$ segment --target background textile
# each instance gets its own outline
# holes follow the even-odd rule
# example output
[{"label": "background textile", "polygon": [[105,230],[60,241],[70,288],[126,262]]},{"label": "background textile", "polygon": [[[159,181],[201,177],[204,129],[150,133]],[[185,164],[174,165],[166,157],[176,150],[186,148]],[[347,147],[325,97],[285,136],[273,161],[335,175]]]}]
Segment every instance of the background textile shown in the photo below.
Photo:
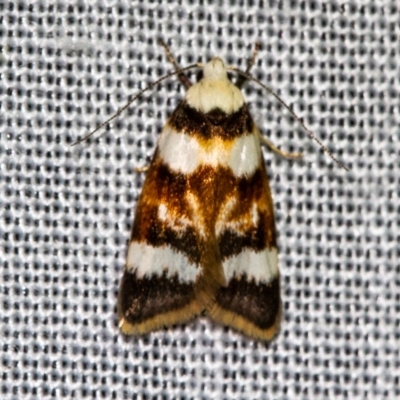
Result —
[{"label": "background textile", "polygon": [[[399,160],[400,147],[399,64],[400,3],[396,1],[110,1],[0,1],[0,399],[328,399],[399,399],[400,389]],[[229,64],[244,68],[257,40],[262,47],[252,74],[277,92],[320,139],[350,169],[348,173],[332,161],[275,99],[251,81],[244,90],[251,112],[264,135],[285,151],[304,151],[304,161],[289,161],[264,149],[276,211],[284,315],[280,334],[268,346],[202,318],[184,325],[138,337],[124,337],[117,328],[116,298],[124,264],[135,206],[145,175],[134,170],[150,163],[161,127],[185,93],[178,79],[172,77],[136,101],[130,109],[86,143],[70,146],[126,103],[128,98],[172,69],[157,38],[167,41],[181,66],[219,55]]]}]

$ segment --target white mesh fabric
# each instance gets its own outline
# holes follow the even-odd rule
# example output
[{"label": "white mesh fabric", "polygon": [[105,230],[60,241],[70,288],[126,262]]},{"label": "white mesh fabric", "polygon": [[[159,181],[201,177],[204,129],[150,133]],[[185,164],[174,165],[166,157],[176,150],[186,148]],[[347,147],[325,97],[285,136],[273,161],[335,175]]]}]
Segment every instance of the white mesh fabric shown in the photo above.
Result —
[{"label": "white mesh fabric", "polygon": [[[242,2],[90,1],[29,2],[0,1],[0,321],[0,399],[132,399],[393,399],[400,396],[399,187],[399,52],[400,8],[397,1],[345,2]],[[181,66],[216,55],[243,69],[257,39],[263,45],[252,73],[279,93],[329,149],[351,169],[348,173],[336,166],[277,103],[254,83],[247,84],[245,93],[255,119],[268,138],[285,150],[305,152],[304,161],[289,161],[265,150],[276,211],[284,314],[280,335],[268,346],[205,320],[131,339],[119,334],[116,317],[116,295],[124,264],[135,205],[145,175],[134,170],[150,161],[159,131],[185,91],[176,79],[170,79],[134,103],[131,109],[98,134],[101,138],[71,148],[71,144],[109,117],[136,92],[172,69],[156,39],[160,37],[169,42]]]}]

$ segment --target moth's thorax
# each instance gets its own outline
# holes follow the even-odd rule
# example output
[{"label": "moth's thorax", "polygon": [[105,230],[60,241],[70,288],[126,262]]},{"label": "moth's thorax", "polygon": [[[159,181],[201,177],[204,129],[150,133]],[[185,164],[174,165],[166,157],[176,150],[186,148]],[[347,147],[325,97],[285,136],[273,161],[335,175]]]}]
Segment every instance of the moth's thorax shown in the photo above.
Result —
[{"label": "moth's thorax", "polygon": [[214,58],[204,66],[203,71],[204,76],[200,81],[189,88],[186,94],[185,99],[190,106],[201,112],[206,113],[214,109],[220,109],[228,114],[235,112],[244,104],[244,99],[240,90],[228,79],[227,72],[224,62],[219,58]]}]

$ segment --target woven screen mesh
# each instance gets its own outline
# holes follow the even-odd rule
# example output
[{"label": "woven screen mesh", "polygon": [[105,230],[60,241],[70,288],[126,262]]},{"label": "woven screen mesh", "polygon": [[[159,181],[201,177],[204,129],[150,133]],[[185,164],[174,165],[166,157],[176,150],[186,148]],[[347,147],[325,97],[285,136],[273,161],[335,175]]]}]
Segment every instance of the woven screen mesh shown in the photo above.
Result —
[{"label": "woven screen mesh", "polygon": [[[280,1],[87,1],[30,2],[22,1],[0,1],[0,129],[0,399],[132,399],[392,399],[400,397],[400,383],[399,158],[400,147],[399,66],[400,7],[397,1],[346,2]],[[290,161],[264,150],[276,210],[284,314],[280,334],[267,346],[202,318],[184,325],[137,337],[123,337],[117,328],[116,297],[124,263],[135,206],[145,175],[134,170],[150,162],[160,129],[185,92],[179,81],[173,77],[136,101],[130,109],[86,143],[70,146],[126,104],[127,98],[172,69],[156,39],[166,39],[181,66],[217,55],[243,69],[256,41],[263,46],[251,73],[281,96],[327,146],[350,169],[348,173],[333,162],[278,103],[255,83],[248,83],[244,91],[256,123],[268,138],[285,151],[304,151],[304,161]]]}]

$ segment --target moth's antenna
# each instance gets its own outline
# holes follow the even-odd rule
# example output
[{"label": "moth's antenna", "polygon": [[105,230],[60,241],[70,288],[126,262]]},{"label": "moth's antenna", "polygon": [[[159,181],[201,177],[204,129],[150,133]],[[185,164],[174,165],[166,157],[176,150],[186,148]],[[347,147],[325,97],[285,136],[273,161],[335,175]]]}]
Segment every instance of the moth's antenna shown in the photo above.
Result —
[{"label": "moth's antenna", "polygon": [[191,83],[187,77],[187,76],[182,73],[183,70],[181,69],[175,59],[169,46],[161,39],[159,39],[157,43],[163,47],[164,47],[167,57],[172,65],[174,66],[176,72],[177,71],[178,72],[178,76],[181,81],[187,89],[191,86]]},{"label": "moth's antenna", "polygon": [[96,133],[100,129],[107,125],[116,118],[124,111],[139,97],[144,93],[168,78],[175,75],[180,74],[185,71],[200,66],[197,62],[196,64],[192,64],[186,67],[169,73],[160,78],[154,82],[151,83],[137,94],[133,97],[131,97],[125,105],[119,109],[117,111],[114,115],[102,123],[96,128],[87,135],[72,144],[74,146],[86,140]]},{"label": "moth's antenna", "polygon": [[303,128],[312,139],[318,143],[325,153],[327,153],[333,161],[339,165],[342,168],[348,171],[348,168],[341,162],[336,158],[333,155],[323,143],[314,135],[310,129],[308,129],[301,119],[300,119],[288,104],[286,104],[284,100],[270,88],[246,72],[242,71],[235,67],[230,67],[227,69],[234,71],[243,76],[247,79],[255,82],[277,99],[290,113],[295,119]]}]

